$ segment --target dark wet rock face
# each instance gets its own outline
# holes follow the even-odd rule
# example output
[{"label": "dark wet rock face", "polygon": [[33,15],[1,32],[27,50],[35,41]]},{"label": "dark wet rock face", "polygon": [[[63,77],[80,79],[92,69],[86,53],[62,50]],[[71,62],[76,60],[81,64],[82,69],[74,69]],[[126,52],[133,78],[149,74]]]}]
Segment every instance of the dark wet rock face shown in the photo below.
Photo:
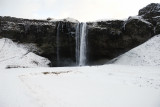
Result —
[{"label": "dark wet rock face", "polygon": [[[59,35],[56,34],[56,36],[59,36],[59,38],[58,42],[56,37],[56,47],[60,49],[58,49],[59,51],[59,62],[58,66],[69,66],[74,65],[75,61],[75,46],[76,48],[75,43],[75,29],[77,24],[68,22],[58,22],[59,26],[59,29],[56,28],[56,32],[59,32]],[[57,53],[57,48],[56,51]]]},{"label": "dark wet rock face", "polygon": [[117,55],[117,52],[119,48],[117,46],[117,50],[116,47],[118,42],[117,42],[118,40],[119,42],[122,37],[122,29],[123,21],[118,21],[118,20],[116,21],[110,21],[100,22],[92,23],[88,23],[88,31],[87,40],[88,54],[87,52],[88,62],[90,64],[96,64],[97,61],[101,63],[102,62],[100,61],[101,59],[103,64],[103,59],[110,59]]},{"label": "dark wet rock face", "polygon": [[[103,64],[112,59],[137,46],[143,43],[153,36],[160,33],[160,4],[153,3],[148,5],[139,11],[139,15],[134,17],[129,17],[126,21],[120,20],[103,21],[95,22],[88,22],[87,25],[87,64],[91,65],[98,64]],[[47,58],[52,62],[52,66],[70,66],[75,65],[76,61],[75,49],[76,47],[76,41],[75,37],[76,27],[78,22],[71,22],[66,20],[60,21],[56,21],[52,22],[51,19],[45,20],[32,20],[24,19],[9,17],[0,17],[0,36],[3,37],[9,38],[17,42],[26,43],[32,43],[36,44],[40,51],[35,51],[35,53]]]}]

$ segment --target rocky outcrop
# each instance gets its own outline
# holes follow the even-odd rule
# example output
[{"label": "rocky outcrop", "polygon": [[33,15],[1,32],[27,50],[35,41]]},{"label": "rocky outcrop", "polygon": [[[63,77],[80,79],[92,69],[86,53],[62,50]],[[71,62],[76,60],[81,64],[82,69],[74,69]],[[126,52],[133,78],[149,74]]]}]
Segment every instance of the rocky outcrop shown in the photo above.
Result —
[{"label": "rocky outcrop", "polygon": [[152,3],[143,8],[139,10],[139,14],[138,15],[142,17],[146,20],[153,24],[154,26],[154,32],[155,34],[159,34],[160,32],[160,3]]},{"label": "rocky outcrop", "polygon": [[[114,20],[108,21],[88,22],[87,25],[87,64],[91,65],[96,64],[101,64],[106,63],[107,60],[110,60],[131,49],[143,43],[153,36],[160,33],[160,4],[153,3],[140,10],[138,16],[130,17],[126,20]],[[76,61],[76,57],[75,53],[76,43],[75,34],[78,21],[71,19],[58,20],[54,21],[50,17],[46,20],[32,20],[24,19],[9,17],[0,17],[0,36],[3,37],[10,38],[16,42],[27,43],[32,43],[36,44],[40,51],[35,51],[35,53],[47,58],[52,62],[52,66],[68,66],[75,65]]]},{"label": "rocky outcrop", "polygon": [[158,3],[152,3],[150,4],[145,7],[141,9],[140,9],[138,14],[139,16],[143,16],[143,18],[148,19],[152,18],[153,17],[160,16],[160,4]]}]

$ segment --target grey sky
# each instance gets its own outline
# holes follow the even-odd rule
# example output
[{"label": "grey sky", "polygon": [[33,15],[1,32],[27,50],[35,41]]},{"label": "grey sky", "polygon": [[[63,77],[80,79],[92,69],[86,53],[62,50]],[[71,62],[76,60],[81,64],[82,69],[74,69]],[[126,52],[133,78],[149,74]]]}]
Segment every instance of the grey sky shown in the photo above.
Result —
[{"label": "grey sky", "polygon": [[70,17],[77,19],[81,21],[90,21],[102,19],[121,19],[128,18],[128,16],[133,16],[138,14],[138,10],[150,3],[154,2],[155,3],[160,1],[158,0],[0,0],[0,16],[11,16],[25,18],[45,19],[48,17],[59,19],[63,18]]}]

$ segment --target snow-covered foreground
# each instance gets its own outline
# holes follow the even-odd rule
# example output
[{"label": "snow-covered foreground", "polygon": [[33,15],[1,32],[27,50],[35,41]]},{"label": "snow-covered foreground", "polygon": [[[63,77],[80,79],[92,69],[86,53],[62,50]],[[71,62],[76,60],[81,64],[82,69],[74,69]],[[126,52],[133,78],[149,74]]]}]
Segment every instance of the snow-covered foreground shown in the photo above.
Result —
[{"label": "snow-covered foreground", "polygon": [[157,35],[152,38],[146,42],[135,48],[118,57],[113,60],[114,63],[117,64],[131,65],[146,66],[160,66],[160,34],[158,35]]},{"label": "snow-covered foreground", "polygon": [[47,65],[51,62],[48,59],[44,58],[33,53],[29,51],[30,49],[28,48],[32,48],[34,47],[33,45],[29,46],[31,44],[26,45],[20,44],[18,44],[9,39],[5,38],[1,38],[3,39],[0,39],[0,68],[11,67],[23,67],[21,68],[26,67],[44,67],[49,66]]},{"label": "snow-covered foreground", "polygon": [[149,67],[114,65],[104,65],[106,66],[82,67],[73,67],[51,68],[30,68],[8,69],[0,69],[0,107],[160,107],[160,67]]}]

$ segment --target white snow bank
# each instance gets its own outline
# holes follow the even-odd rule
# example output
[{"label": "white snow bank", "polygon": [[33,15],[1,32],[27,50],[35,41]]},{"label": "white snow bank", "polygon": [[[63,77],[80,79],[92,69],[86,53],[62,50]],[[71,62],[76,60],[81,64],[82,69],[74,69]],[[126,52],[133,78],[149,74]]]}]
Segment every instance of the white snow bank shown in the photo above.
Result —
[{"label": "white snow bank", "polygon": [[51,22],[62,21],[68,22],[79,23],[79,21],[75,19],[68,17],[67,18],[61,19],[57,19],[51,18],[50,22],[51,20]]},{"label": "white snow bank", "polygon": [[148,67],[113,65],[107,65],[105,66],[83,67],[77,67],[45,68],[32,68],[20,69],[22,68],[16,69],[5,69],[0,71],[0,106],[3,107],[159,107],[160,103],[160,67],[151,67],[153,66]]},{"label": "white snow bank", "polygon": [[41,57],[31,52],[29,52],[28,48],[27,50],[27,46],[24,46],[21,44],[14,43],[12,40],[6,38],[0,39],[0,68],[11,67],[38,67],[42,66],[43,67],[47,67],[50,62],[48,59]]},{"label": "white snow bank", "polygon": [[124,19],[120,18],[107,18],[105,19],[99,19],[91,22],[99,22],[103,21],[102,22],[106,21],[110,21],[123,20],[127,20],[123,18]]},{"label": "white snow bank", "polygon": [[157,35],[155,36],[146,42],[139,46],[133,49],[118,57],[114,59],[115,62],[113,63],[118,64],[133,65],[137,65],[142,66],[146,65],[147,66],[160,66],[160,35]]}]

